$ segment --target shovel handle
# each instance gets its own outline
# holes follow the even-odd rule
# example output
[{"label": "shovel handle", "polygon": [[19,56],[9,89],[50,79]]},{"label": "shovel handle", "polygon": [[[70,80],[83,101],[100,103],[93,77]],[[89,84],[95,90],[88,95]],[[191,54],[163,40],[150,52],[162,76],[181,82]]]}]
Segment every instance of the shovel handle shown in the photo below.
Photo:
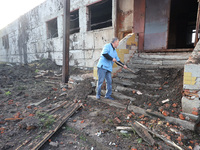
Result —
[{"label": "shovel handle", "polygon": [[[117,62],[114,62],[122,67],[124,67],[122,64],[116,61]],[[134,71],[129,68],[126,69],[130,71],[130,72],[135,73]]]}]

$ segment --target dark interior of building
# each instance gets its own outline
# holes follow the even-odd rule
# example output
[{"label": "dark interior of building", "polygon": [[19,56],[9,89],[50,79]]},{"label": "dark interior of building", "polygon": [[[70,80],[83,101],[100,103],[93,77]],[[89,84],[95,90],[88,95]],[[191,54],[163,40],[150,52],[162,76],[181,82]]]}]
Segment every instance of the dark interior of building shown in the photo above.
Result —
[{"label": "dark interior of building", "polygon": [[88,30],[92,30],[104,28],[111,26],[112,26],[112,0],[104,0],[100,2],[89,6],[90,18],[90,22],[88,28]]},{"label": "dark interior of building", "polygon": [[193,48],[194,46],[194,40],[195,34],[196,22],[198,6],[197,0],[171,0],[171,8],[170,17],[169,30],[168,45],[168,49],[172,49]]},{"label": "dark interior of building", "polygon": [[47,31],[48,35],[48,38],[53,38],[58,37],[58,31],[57,18],[53,19],[47,22],[47,23],[48,33]]},{"label": "dark interior of building", "polygon": [[79,24],[79,10],[77,10],[70,13],[70,34],[78,33],[80,31]]}]

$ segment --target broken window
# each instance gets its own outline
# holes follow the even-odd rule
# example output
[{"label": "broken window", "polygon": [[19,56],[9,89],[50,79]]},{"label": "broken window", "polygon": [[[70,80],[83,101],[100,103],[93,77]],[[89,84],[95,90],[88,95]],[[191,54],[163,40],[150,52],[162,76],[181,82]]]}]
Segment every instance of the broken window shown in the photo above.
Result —
[{"label": "broken window", "polygon": [[89,6],[88,7],[89,14],[88,25],[88,30],[94,30],[108,27],[112,26],[112,0],[102,0],[102,1]]},{"label": "broken window", "polygon": [[8,34],[2,37],[3,47],[8,50],[9,48],[9,41]]},{"label": "broken window", "polygon": [[79,24],[79,10],[77,10],[70,13],[70,34],[78,33],[80,31]]},{"label": "broken window", "polygon": [[57,18],[56,18],[54,19],[53,19],[47,22],[47,38],[53,38],[58,37],[58,29],[57,22]]}]

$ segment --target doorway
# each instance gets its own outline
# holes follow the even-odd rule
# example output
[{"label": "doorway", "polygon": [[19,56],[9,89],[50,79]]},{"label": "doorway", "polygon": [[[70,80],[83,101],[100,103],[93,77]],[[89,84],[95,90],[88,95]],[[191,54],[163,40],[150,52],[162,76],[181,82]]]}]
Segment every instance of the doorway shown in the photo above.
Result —
[{"label": "doorway", "polygon": [[153,52],[176,51],[192,51],[194,47],[195,31],[198,6],[197,0],[161,0],[163,1],[157,0],[134,0],[134,15],[133,32],[139,34],[139,51],[148,52]]},{"label": "doorway", "polygon": [[194,48],[194,44],[196,23],[197,16],[198,4],[197,0],[171,0],[170,20],[169,29],[168,45],[168,49],[175,49],[190,48]]}]

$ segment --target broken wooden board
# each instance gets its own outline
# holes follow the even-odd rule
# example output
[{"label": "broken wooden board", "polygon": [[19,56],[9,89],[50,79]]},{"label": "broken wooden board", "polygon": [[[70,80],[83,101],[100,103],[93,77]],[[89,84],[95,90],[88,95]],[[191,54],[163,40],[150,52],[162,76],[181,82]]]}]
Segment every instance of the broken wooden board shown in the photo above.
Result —
[{"label": "broken wooden board", "polygon": [[[43,146],[45,142],[55,134],[58,130],[79,108],[82,107],[82,103],[72,103],[70,102],[66,104],[70,107],[67,107],[65,108],[66,105],[63,105],[66,103],[64,102],[62,106],[64,107],[59,107],[59,110],[55,109],[57,111],[59,111],[54,114],[54,116],[57,116],[54,123],[53,123],[49,131],[42,132],[44,133],[40,138],[36,139],[38,138],[34,138],[42,133],[38,133],[34,134],[32,138],[33,140],[29,141],[32,142],[28,145],[25,145],[23,142],[18,148],[22,149],[26,149],[37,150]],[[69,104],[71,105],[68,105]]]},{"label": "broken wooden board", "polygon": [[149,144],[153,146],[155,143],[154,139],[153,138],[148,132],[148,130],[142,127],[138,124],[135,122],[133,123],[131,123],[131,125],[138,135],[145,141]]},{"label": "broken wooden board", "polygon": [[32,147],[32,150],[37,150],[50,138],[54,135],[57,131],[70,117],[81,107],[82,107],[82,104],[81,103],[77,103],[71,111],[63,116],[63,118],[62,118],[57,122],[59,122],[58,125],[53,129],[55,130],[48,131],[50,132],[46,134],[42,139],[42,140],[37,143],[33,144],[36,145],[33,149]]},{"label": "broken wooden board", "polygon": [[136,121],[135,120],[135,125],[136,123],[139,127],[140,126],[145,129],[149,132],[162,140],[166,143],[172,146],[177,149],[182,150],[184,150],[182,148],[173,142],[174,141],[169,140],[163,136],[154,131],[151,130],[142,124]]}]

